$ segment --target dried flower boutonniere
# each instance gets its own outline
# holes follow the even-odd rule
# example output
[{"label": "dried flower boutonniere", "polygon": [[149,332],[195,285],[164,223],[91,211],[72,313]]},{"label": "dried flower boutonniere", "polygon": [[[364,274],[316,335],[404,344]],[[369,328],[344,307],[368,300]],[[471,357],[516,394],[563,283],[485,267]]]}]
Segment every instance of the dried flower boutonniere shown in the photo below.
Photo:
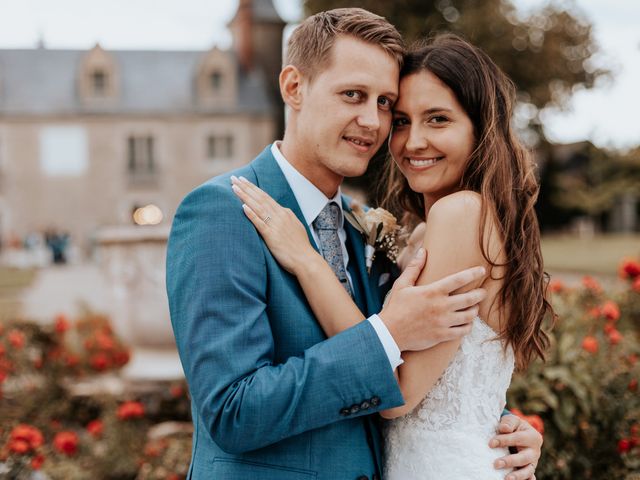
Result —
[{"label": "dried flower boutonniere", "polygon": [[396,218],[387,210],[380,208],[370,209],[365,212],[361,205],[357,203],[353,203],[351,212],[344,211],[345,217],[351,225],[363,234],[365,241],[365,257],[367,272],[370,272],[375,255],[378,251],[384,252],[389,260],[396,263],[399,252],[398,239],[400,231],[400,227],[397,222]]}]

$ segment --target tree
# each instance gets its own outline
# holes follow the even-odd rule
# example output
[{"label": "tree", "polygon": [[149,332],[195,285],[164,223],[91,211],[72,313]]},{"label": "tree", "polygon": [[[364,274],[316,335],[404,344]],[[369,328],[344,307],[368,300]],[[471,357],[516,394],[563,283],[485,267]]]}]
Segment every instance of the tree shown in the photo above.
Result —
[{"label": "tree", "polygon": [[555,148],[573,149],[574,151],[564,155],[552,151],[547,158],[550,163],[557,164],[559,159],[564,157],[563,166],[558,168],[553,178],[547,183],[550,205],[557,212],[561,212],[586,215],[601,229],[607,229],[603,222],[613,209],[618,208],[622,199],[627,195],[636,201],[640,198],[640,148],[624,154],[599,148],[587,141],[580,144],[568,145]]},{"label": "tree", "polygon": [[550,106],[561,108],[565,107],[572,91],[579,87],[591,88],[597,78],[609,72],[593,65],[592,58],[598,49],[592,34],[592,26],[576,13],[551,4],[526,16],[521,16],[509,0],[438,0],[434,1],[416,0],[304,0],[305,12],[311,14],[319,11],[347,6],[364,8],[385,17],[395,25],[409,43],[443,31],[449,31],[460,34],[482,49],[510,76],[517,86],[521,101],[536,109],[530,117],[533,124],[537,124],[537,111]]}]

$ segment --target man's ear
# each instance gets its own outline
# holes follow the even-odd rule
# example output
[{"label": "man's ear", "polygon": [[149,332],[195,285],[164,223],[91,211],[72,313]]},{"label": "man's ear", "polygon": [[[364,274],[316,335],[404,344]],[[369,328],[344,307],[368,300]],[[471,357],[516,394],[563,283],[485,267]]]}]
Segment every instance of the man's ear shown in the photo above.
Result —
[{"label": "man's ear", "polygon": [[303,86],[305,79],[304,77],[298,68],[292,65],[286,65],[281,71],[279,77],[280,93],[285,104],[294,110],[299,110],[301,106],[303,94],[302,95]]}]

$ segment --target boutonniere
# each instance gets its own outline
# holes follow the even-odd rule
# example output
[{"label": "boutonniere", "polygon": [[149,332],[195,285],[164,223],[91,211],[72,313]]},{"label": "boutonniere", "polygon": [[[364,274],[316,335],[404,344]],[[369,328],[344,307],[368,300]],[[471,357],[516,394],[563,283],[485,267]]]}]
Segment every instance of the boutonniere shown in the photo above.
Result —
[{"label": "boutonniere", "polygon": [[399,252],[398,240],[401,229],[395,217],[387,210],[380,208],[370,209],[365,212],[361,205],[354,202],[351,206],[351,213],[345,210],[344,214],[347,221],[362,234],[365,240],[365,257],[367,272],[370,273],[371,267],[374,259],[377,252],[384,252],[389,260],[396,263]]}]

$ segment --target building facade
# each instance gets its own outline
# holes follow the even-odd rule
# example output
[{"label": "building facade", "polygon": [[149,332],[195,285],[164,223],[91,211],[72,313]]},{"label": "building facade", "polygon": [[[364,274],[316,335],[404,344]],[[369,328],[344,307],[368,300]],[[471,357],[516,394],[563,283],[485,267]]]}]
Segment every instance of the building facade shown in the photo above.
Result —
[{"label": "building facade", "polygon": [[85,245],[101,226],[133,224],[133,211],[150,203],[160,209],[162,222],[169,223],[181,199],[188,191],[211,177],[247,163],[281,132],[282,106],[274,89],[278,82],[272,78],[280,68],[284,24],[269,0],[242,0],[230,26],[234,41],[231,50],[211,49],[207,51],[110,51],[97,45],[89,51],[48,49],[0,50],[0,235],[5,241],[10,236],[23,237],[31,232],[52,229],[68,232],[78,245]]}]

